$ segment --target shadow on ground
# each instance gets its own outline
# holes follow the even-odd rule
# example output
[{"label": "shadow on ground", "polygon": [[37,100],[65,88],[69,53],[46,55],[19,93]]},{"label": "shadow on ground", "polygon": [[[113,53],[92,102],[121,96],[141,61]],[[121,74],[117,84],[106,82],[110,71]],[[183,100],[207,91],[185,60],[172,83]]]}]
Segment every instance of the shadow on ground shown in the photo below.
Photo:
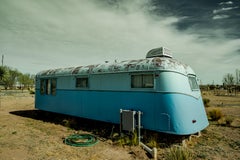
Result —
[{"label": "shadow on ground", "polygon": [[[11,114],[23,117],[31,118],[37,120],[43,121],[44,122],[48,122],[64,126],[78,131],[79,130],[90,132],[96,135],[102,139],[104,140],[111,139],[114,133],[118,133],[120,132],[120,128],[119,124],[116,124],[99,121],[83,118],[60,114],[46,111],[38,110],[22,110],[18,111],[13,111],[9,113]],[[153,139],[158,143],[158,147],[164,148],[167,147],[171,146],[173,144],[177,144],[182,142],[182,140],[187,138],[190,136],[181,136],[168,134],[142,129],[141,133],[143,138],[143,143],[148,143],[148,141]]]},{"label": "shadow on ground", "polygon": [[[119,129],[116,124],[109,123],[98,121],[88,119],[77,117],[61,114],[46,111],[38,110],[23,110],[19,111],[13,111],[9,113],[12,114],[23,117],[31,118],[37,120],[43,121],[44,122],[48,122],[60,125],[76,130],[81,130],[91,132],[104,138],[109,138],[109,137],[111,134],[111,132],[117,132],[116,128]],[[116,129],[113,131],[111,130]]]}]

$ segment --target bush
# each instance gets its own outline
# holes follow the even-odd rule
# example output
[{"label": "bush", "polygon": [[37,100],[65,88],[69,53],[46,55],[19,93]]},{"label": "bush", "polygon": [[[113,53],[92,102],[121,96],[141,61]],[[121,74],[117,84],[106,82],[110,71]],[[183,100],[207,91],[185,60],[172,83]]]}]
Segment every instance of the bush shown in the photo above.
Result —
[{"label": "bush", "polygon": [[217,121],[223,117],[223,115],[220,109],[218,109],[214,108],[214,109],[208,111],[208,115],[209,119],[213,121]]},{"label": "bush", "polygon": [[186,148],[185,148],[178,146],[173,146],[175,147],[171,147],[168,154],[167,153],[166,160],[192,160],[193,158],[193,154]]},{"label": "bush", "polygon": [[118,137],[115,137],[115,139],[116,143],[114,143],[122,146],[127,145],[133,146],[138,145],[138,138],[136,130],[135,132],[131,133],[127,135],[125,134],[124,136],[123,134]]},{"label": "bush", "polygon": [[228,117],[223,117],[218,120],[218,124],[220,125],[227,126],[229,126],[229,128],[234,120],[234,118],[230,116],[226,116]]},{"label": "bush", "polygon": [[230,117],[226,117],[226,124],[227,126],[231,126],[231,125],[234,120],[234,118],[229,116]]},{"label": "bush", "polygon": [[210,99],[204,98],[203,97],[203,102],[205,107],[209,107],[209,105]]}]

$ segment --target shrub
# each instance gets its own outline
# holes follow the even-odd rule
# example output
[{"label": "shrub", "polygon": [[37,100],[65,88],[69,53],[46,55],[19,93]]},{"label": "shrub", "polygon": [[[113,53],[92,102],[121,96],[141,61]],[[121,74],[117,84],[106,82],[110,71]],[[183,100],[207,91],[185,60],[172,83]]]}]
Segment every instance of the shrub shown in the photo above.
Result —
[{"label": "shrub", "polygon": [[208,111],[208,115],[209,119],[213,121],[217,121],[223,117],[223,115],[220,109],[218,109],[214,108],[214,109]]},{"label": "shrub", "polygon": [[157,140],[155,139],[150,139],[148,143],[147,144],[149,147],[154,148],[152,147],[157,147]]},{"label": "shrub", "polygon": [[125,133],[123,136],[123,134],[118,137],[115,137],[116,143],[117,144],[122,146],[126,145],[135,146],[133,145],[138,145],[138,138],[136,130],[135,132],[131,133],[127,135]]},{"label": "shrub", "polygon": [[186,148],[185,148],[178,146],[173,146],[175,147],[171,147],[169,150],[169,152],[166,156],[166,160],[192,160],[193,158],[193,154]]},{"label": "shrub", "polygon": [[231,125],[234,120],[234,118],[229,116],[227,117],[226,118],[226,124],[227,126],[231,126]]},{"label": "shrub", "polygon": [[220,125],[227,126],[231,126],[231,125],[234,120],[234,118],[230,116],[226,116],[228,117],[223,117],[218,120],[218,124]]},{"label": "shrub", "polygon": [[203,102],[205,107],[209,107],[209,105],[210,99],[204,98],[203,97]]}]

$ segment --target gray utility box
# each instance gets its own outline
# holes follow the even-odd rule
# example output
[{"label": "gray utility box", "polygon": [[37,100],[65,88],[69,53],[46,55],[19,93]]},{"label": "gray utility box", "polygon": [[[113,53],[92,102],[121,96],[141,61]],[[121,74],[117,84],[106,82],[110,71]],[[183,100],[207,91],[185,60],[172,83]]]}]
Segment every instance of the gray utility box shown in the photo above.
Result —
[{"label": "gray utility box", "polygon": [[126,110],[120,110],[121,120],[121,126],[122,130],[128,131],[130,132],[134,132],[136,125],[136,121],[135,117],[137,116],[134,116],[138,113],[136,111]]}]

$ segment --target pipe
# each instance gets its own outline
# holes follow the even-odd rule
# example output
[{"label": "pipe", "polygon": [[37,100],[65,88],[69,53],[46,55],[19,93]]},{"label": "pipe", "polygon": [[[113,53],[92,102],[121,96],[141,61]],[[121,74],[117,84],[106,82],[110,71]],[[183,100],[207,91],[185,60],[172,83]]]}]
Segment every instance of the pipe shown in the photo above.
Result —
[{"label": "pipe", "polygon": [[152,149],[147,146],[141,142],[139,143],[141,147],[142,146],[148,153],[150,153],[154,160],[157,160],[157,149],[155,147]]},{"label": "pipe", "polygon": [[142,128],[141,123],[141,113],[142,115],[141,111],[138,111],[138,142],[140,145],[141,141],[141,126]]}]

